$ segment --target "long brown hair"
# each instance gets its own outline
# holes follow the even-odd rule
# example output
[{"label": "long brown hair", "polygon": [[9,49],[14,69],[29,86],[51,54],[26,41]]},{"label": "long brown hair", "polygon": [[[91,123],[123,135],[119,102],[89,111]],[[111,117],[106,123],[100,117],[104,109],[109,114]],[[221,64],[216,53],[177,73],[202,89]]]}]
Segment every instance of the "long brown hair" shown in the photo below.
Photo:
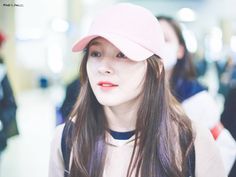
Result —
[{"label": "long brown hair", "polygon": [[[182,177],[186,175],[187,169],[187,158],[193,143],[193,135],[190,121],[182,111],[177,102],[171,94],[167,83],[165,79],[165,73],[161,59],[158,56],[154,55],[147,59],[147,66],[146,77],[144,83],[143,91],[141,95],[142,100],[138,109],[136,125],[134,148],[127,173],[127,177],[130,177],[134,172],[136,177],[170,177]],[[106,145],[105,138],[108,125],[105,114],[103,110],[103,106],[98,103],[92,91],[88,78],[86,68],[87,58],[88,52],[86,51],[80,67],[81,85],[81,89],[79,97],[71,116],[75,118],[74,123],[73,136],[71,137],[72,147],[72,164],[70,172],[70,177],[102,177],[105,163],[106,153]]]}]

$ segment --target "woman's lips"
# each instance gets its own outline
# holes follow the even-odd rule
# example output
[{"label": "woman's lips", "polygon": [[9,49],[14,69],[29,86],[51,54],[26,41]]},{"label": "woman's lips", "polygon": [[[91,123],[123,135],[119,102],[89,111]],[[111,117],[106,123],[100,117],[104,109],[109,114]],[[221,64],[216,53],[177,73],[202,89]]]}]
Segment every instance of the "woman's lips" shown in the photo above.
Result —
[{"label": "woman's lips", "polygon": [[111,82],[105,81],[101,81],[97,83],[99,84],[98,85],[101,89],[106,90],[110,90],[114,88],[118,87],[118,85]]}]

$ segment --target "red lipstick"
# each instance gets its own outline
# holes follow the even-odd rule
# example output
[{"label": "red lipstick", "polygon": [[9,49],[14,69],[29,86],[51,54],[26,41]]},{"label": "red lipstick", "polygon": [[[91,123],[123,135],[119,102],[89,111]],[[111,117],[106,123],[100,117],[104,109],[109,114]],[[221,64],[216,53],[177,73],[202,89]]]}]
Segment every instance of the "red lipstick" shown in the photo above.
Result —
[{"label": "red lipstick", "polygon": [[118,85],[111,82],[105,81],[100,81],[99,83],[98,81],[98,85],[99,85],[101,89],[106,90],[110,90],[118,86]]}]

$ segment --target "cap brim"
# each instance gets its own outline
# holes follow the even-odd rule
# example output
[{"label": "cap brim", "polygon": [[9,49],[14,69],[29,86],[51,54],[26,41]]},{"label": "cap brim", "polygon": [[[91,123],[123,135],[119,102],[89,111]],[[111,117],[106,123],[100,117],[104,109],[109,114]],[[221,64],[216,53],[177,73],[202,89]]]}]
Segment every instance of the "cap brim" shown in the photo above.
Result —
[{"label": "cap brim", "polygon": [[88,45],[90,41],[98,37],[102,37],[109,41],[130,59],[136,61],[141,61],[145,60],[154,54],[140,45],[136,43],[131,40],[121,36],[112,34],[107,34],[109,33],[104,34],[100,33],[101,34],[92,34],[88,35],[80,40],[76,43],[75,44],[72,49],[73,52],[76,52],[84,50],[87,45]]}]

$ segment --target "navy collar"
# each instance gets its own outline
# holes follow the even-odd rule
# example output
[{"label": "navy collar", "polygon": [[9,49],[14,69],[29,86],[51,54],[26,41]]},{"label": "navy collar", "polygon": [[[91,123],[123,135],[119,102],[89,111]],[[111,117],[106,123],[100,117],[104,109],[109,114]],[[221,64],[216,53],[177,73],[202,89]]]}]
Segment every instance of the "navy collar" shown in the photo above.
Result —
[{"label": "navy collar", "polygon": [[135,133],[135,130],[126,132],[116,132],[118,131],[109,130],[109,132],[114,139],[121,140],[127,140],[132,137]]}]

